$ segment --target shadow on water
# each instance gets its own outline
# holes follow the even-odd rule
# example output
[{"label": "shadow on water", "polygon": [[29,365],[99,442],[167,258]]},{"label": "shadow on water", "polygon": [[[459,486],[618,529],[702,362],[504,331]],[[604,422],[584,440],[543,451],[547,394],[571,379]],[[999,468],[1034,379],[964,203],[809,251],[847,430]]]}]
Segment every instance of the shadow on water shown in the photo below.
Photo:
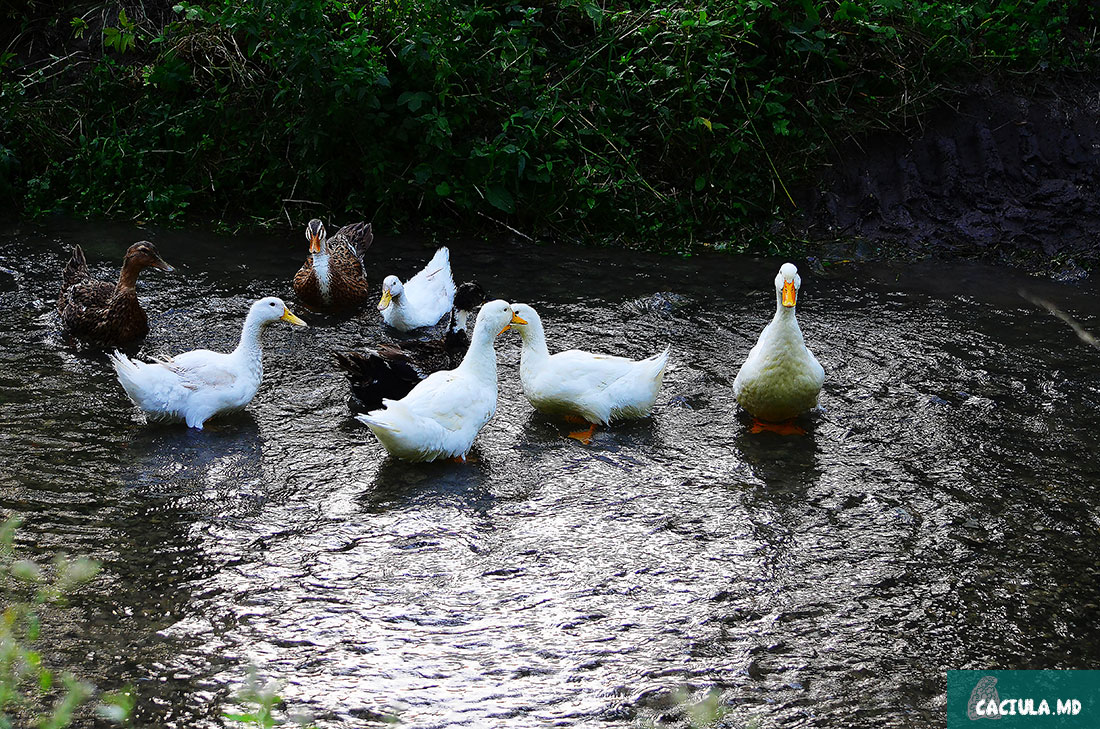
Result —
[{"label": "shadow on water", "polygon": [[[380,340],[376,308],[341,317],[312,314],[297,306],[289,282],[304,258],[300,237],[231,239],[111,225],[9,230],[0,240],[0,304],[12,319],[0,335],[1,438],[10,462],[0,475],[0,509],[26,515],[20,545],[33,557],[85,552],[105,565],[56,651],[66,665],[105,688],[136,685],[139,726],[216,727],[248,663],[283,681],[287,705],[311,711],[321,729],[370,727],[395,714],[411,727],[687,724],[680,702],[715,689],[734,726],[761,717],[765,726],[942,725],[944,671],[949,668],[1095,667],[1100,658],[1095,622],[1100,541],[1100,468],[1094,452],[1100,402],[1100,358],[1063,323],[1015,294],[1021,287],[1066,309],[1086,330],[1100,330],[1096,285],[1050,283],[997,268],[942,264],[805,266],[798,319],[828,376],[821,406],[801,438],[751,432],[730,391],[738,367],[775,307],[771,281],[780,261],[730,257],[657,258],[623,250],[583,250],[502,242],[450,241],[457,280],[476,279],[493,295],[539,307],[552,351],[578,347],[642,358],[672,344],[672,361],[653,417],[598,429],[589,447],[566,436],[578,427],[536,414],[521,395],[516,337],[499,337],[500,401],[468,464],[407,465],[389,458],[367,430],[347,415],[346,386],[331,357],[332,350],[360,350]],[[127,245],[149,238],[179,273],[143,275],[138,288],[152,325],[139,356],[234,347],[247,306],[261,295],[279,295],[312,326],[302,331],[272,325],[264,334],[264,383],[245,413],[211,421],[203,432],[142,422],[102,356],[73,350],[61,340],[53,310],[59,273],[72,243],[82,244],[97,275],[112,279]],[[435,244],[380,238],[369,251],[372,282],[428,261]]]}]

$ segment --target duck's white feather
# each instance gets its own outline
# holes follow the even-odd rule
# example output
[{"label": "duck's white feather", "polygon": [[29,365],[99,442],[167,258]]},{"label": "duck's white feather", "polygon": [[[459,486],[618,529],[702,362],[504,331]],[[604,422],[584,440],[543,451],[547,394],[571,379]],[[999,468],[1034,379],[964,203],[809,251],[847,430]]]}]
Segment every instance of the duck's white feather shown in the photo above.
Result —
[{"label": "duck's white feather", "polygon": [[[733,385],[734,394],[740,406],[756,418],[777,422],[791,419],[815,407],[824,382],[824,369],[806,345],[795,314],[795,306],[783,306],[781,300],[781,274],[777,279],[777,309],[773,320],[766,326],[738,372]],[[796,271],[790,278],[795,281]]]},{"label": "duck's white feather", "polygon": [[403,294],[395,298],[382,312],[383,319],[390,326],[403,331],[435,325],[444,316],[450,312],[453,304],[456,288],[453,278],[449,257],[449,250],[445,247],[441,247],[426,266],[412,278],[403,284]]},{"label": "duck's white feather", "polygon": [[458,368],[433,373],[419,383],[401,400],[383,400],[383,408],[356,417],[367,425],[389,453],[401,459],[416,462],[466,456],[477,434],[494,415],[497,407],[497,382],[496,355],[493,346],[495,336],[511,319],[512,311],[506,302],[497,300],[482,307],[465,357]]},{"label": "duck's white feather", "polygon": [[202,429],[204,422],[212,416],[243,409],[256,394],[263,377],[262,356],[259,339],[263,325],[281,317],[287,311],[281,299],[268,298],[255,303],[245,321],[238,347],[231,353],[220,353],[207,350],[194,350],[169,358],[161,358],[153,362],[143,362],[129,358],[116,350],[109,357],[121,384],[128,396],[152,421],[183,421],[190,427]]},{"label": "duck's white feather", "polygon": [[523,391],[533,407],[548,414],[580,416],[593,423],[606,425],[614,420],[643,417],[651,413],[668,363],[669,349],[643,360],[632,360],[624,357],[596,354],[580,350],[571,350],[549,355],[541,320],[533,308],[519,303],[514,308],[519,316],[527,321],[527,325],[517,326],[523,339],[520,374]]}]

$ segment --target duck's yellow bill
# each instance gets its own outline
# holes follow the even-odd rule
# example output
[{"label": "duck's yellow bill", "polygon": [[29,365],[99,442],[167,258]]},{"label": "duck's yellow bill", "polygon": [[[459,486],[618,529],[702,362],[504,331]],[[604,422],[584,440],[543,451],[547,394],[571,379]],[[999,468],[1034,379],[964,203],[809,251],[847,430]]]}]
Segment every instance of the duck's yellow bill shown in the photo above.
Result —
[{"label": "duck's yellow bill", "polygon": [[293,314],[287,309],[284,306],[284,312],[280,319],[294,325],[305,327],[307,326],[306,322]]},{"label": "duck's yellow bill", "polygon": [[794,307],[796,304],[796,289],[793,281],[785,281],[782,290],[782,305],[785,307]]},{"label": "duck's yellow bill", "polygon": [[389,290],[385,290],[382,295],[379,302],[377,307],[379,311],[386,309],[390,304],[392,300],[392,295]]},{"label": "duck's yellow bill", "polygon": [[322,250],[320,243],[320,237],[317,235],[312,235],[310,238],[310,253],[320,253]]},{"label": "duck's yellow bill", "polygon": [[527,322],[523,319],[513,312],[512,318],[509,324],[505,325],[502,329],[498,334],[502,334],[507,330],[511,329],[512,324],[527,324]]}]

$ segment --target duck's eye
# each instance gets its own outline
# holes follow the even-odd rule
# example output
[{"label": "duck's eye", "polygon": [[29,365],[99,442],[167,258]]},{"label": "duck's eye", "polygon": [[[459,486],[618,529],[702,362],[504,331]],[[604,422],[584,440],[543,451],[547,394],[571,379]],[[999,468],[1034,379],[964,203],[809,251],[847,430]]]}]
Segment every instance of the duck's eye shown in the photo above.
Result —
[{"label": "duck's eye", "polygon": [[275,306],[275,303],[273,302],[269,302],[269,305],[273,307]]}]

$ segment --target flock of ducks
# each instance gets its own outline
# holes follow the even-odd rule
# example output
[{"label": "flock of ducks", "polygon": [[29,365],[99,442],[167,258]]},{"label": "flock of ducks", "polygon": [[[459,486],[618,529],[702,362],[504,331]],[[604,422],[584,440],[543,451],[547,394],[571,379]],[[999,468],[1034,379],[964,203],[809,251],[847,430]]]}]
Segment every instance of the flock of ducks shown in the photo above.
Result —
[{"label": "flock of ducks", "polygon": [[[514,328],[522,341],[519,375],[525,397],[540,412],[589,425],[569,435],[588,444],[598,425],[647,416],[652,410],[669,361],[669,349],[641,361],[578,350],[549,353],[542,319],[532,306],[487,298],[474,281],[455,286],[447,248],[440,248],[424,268],[404,283],[394,275],[385,277],[378,306],[386,328],[405,333],[432,328],[429,337],[382,345],[362,353],[334,353],[350,384],[349,406],[391,455],[408,461],[465,460],[478,433],[496,412],[498,394],[495,338]],[[128,248],[117,284],[92,279],[82,248],[76,246],[64,270],[57,308],[65,333],[90,346],[113,350],[107,355],[127,396],[151,421],[182,422],[199,430],[210,417],[243,409],[255,396],[263,377],[261,334],[264,326],[279,321],[306,326],[278,297],[265,297],[251,304],[236,348],[228,354],[199,349],[145,363],[122,354],[116,348],[147,336],[149,323],[135,293],[138,274],[147,267],[173,271],[150,242],[142,241]],[[794,312],[801,280],[793,263],[785,263],[775,278],[776,312],[737,374],[733,388],[738,403],[755,418],[753,431],[800,432],[788,422],[816,406],[825,372],[805,343]],[[321,221],[314,219],[305,228],[311,254],[292,281],[300,302],[317,311],[349,310],[367,304],[369,295],[363,256],[374,240],[370,223],[347,224],[329,238]],[[472,332],[468,332],[468,319],[480,304]]]}]

